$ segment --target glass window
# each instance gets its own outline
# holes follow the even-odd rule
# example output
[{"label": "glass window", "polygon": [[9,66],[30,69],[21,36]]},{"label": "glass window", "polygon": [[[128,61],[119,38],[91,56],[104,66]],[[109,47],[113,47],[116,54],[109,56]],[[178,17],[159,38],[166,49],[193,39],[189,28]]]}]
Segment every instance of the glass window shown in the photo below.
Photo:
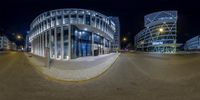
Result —
[{"label": "glass window", "polygon": [[69,24],[69,15],[65,15],[64,18],[64,20],[65,24]]},{"label": "glass window", "polygon": [[72,51],[71,49],[72,53],[71,51],[72,58],[76,58],[82,56],[87,56],[91,55],[92,51],[91,50],[91,43],[92,45],[91,38],[91,34],[93,33],[85,31],[81,30],[80,31],[77,27],[73,26],[72,29],[72,38],[71,36],[72,40],[71,39],[72,47]]},{"label": "glass window", "polygon": [[86,24],[89,25],[90,25],[90,15],[86,15]]},{"label": "glass window", "polygon": [[62,20],[61,16],[58,16],[57,19],[57,25],[61,25],[62,24]]},{"label": "glass window", "polygon": [[55,26],[56,24],[55,17],[53,17],[52,20],[52,26]]}]

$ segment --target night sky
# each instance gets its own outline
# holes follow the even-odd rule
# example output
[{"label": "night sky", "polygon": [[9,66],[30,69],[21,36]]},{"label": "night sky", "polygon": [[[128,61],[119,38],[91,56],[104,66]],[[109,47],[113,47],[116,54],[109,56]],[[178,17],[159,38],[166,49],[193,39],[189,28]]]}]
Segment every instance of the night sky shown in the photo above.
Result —
[{"label": "night sky", "polygon": [[[12,33],[20,33],[25,36],[27,31],[29,30],[29,26],[35,17],[44,12],[50,10],[64,8],[80,8],[93,10],[101,13],[108,16],[119,16],[121,25],[121,36],[129,37],[127,43],[133,43],[134,35],[144,28],[144,15],[154,12],[164,10],[178,10],[178,43],[183,43],[190,38],[200,34],[200,7],[199,3],[192,0],[187,1],[189,2],[170,0],[114,0],[20,0],[7,0],[3,2],[2,0],[0,4],[0,32],[11,38],[9,39],[15,41],[14,34]],[[23,44],[23,41],[19,42],[18,40],[17,44]]]}]

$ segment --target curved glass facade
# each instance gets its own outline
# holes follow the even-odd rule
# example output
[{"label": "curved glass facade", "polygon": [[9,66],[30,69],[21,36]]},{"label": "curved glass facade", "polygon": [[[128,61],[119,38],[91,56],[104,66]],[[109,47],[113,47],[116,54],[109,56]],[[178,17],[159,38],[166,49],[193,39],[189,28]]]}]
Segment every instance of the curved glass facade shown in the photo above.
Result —
[{"label": "curved glass facade", "polygon": [[114,25],[110,23],[114,23],[106,16],[97,12],[91,10],[81,9],[57,9],[59,10],[54,10],[42,13],[37,17],[33,21],[30,26],[29,40],[31,43],[32,48],[31,51],[33,54],[41,56],[45,56],[45,49],[47,46],[50,50],[50,56],[52,59],[65,60],[72,59],[80,57],[98,55],[109,53],[111,50],[111,45],[114,38],[114,34],[116,30],[115,25]]},{"label": "curved glass facade", "polygon": [[151,52],[168,53],[175,53],[176,51],[176,43],[177,17],[177,12],[175,11],[162,11],[160,12],[156,12],[145,16],[145,28],[141,31],[135,36],[135,46],[136,50],[140,51]]}]

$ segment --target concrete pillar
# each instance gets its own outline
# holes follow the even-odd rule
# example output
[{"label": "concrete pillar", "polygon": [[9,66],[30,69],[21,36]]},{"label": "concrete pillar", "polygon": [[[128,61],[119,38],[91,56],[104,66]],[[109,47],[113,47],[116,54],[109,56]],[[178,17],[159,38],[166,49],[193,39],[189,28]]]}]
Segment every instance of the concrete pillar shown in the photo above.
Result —
[{"label": "concrete pillar", "polygon": [[45,47],[49,47],[47,45],[47,32],[45,32]]},{"label": "concrete pillar", "polygon": [[84,11],[83,20],[83,24],[86,24],[86,13]]},{"label": "concrete pillar", "polygon": [[55,57],[53,58],[57,58],[57,33],[56,35],[57,32],[55,27],[54,29],[54,34],[55,42],[54,40],[55,46]]},{"label": "concrete pillar", "polygon": [[64,48],[63,35],[63,25],[61,28],[61,59],[64,59]]},{"label": "concrete pillar", "polygon": [[111,51],[111,41],[109,41],[109,54]]},{"label": "concrete pillar", "polygon": [[45,35],[46,31],[45,33],[43,32],[42,36],[42,40],[43,44],[42,42],[43,55],[45,58]]},{"label": "concrete pillar", "polygon": [[33,40],[31,43],[31,53],[33,53]]},{"label": "concrete pillar", "polygon": [[51,35],[51,28],[48,34],[50,34],[46,36],[49,36],[49,42],[48,46],[50,51],[50,59],[52,56],[52,49],[51,40],[52,42]]},{"label": "concrete pillar", "polygon": [[79,41],[81,37],[80,35],[78,38],[78,45],[79,55],[78,55],[80,58],[81,54],[81,48],[80,47],[81,43],[80,42],[82,41]]},{"label": "concrete pillar", "polygon": [[41,56],[43,56],[43,33],[41,33]]},{"label": "concrete pillar", "polygon": [[94,56],[94,33],[92,33],[92,46],[91,44],[92,52],[92,56]]},{"label": "concrete pillar", "polygon": [[37,37],[37,55],[39,55],[39,34]]},{"label": "concrete pillar", "polygon": [[103,54],[105,54],[105,38],[103,38]]},{"label": "concrete pillar", "polygon": [[36,39],[34,43],[35,45],[35,53],[37,56],[38,44],[38,37],[36,35]]},{"label": "concrete pillar", "polygon": [[70,60],[71,58],[71,49],[72,48],[71,44],[72,46],[71,41],[71,25],[69,25],[68,30],[68,56]]},{"label": "concrete pillar", "polygon": [[39,55],[42,56],[42,41],[41,37],[42,37],[40,32],[39,38],[40,48]]},{"label": "concrete pillar", "polygon": [[63,13],[61,17],[62,23],[63,24],[65,24],[64,14]]},{"label": "concrete pillar", "polygon": [[60,23],[58,23],[58,19],[57,16],[55,16],[55,20],[56,24],[55,26],[56,26]]},{"label": "concrete pillar", "polygon": [[42,56],[42,34],[40,32],[40,56]]},{"label": "concrete pillar", "polygon": [[40,36],[38,34],[38,39],[37,44],[38,42],[38,48],[37,55],[40,55]]}]

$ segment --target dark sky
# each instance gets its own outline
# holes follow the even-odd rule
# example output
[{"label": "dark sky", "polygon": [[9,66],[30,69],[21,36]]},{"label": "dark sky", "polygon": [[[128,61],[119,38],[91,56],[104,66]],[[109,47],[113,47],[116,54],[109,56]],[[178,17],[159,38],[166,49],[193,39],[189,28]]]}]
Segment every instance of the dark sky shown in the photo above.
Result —
[{"label": "dark sky", "polygon": [[110,16],[119,16],[121,25],[121,35],[128,37],[129,42],[133,42],[133,36],[143,29],[144,15],[157,11],[166,10],[178,10],[178,43],[184,43],[188,39],[197,35],[200,34],[200,7],[199,3],[192,0],[188,0],[187,2],[183,1],[167,0],[20,0],[4,0],[6,1],[1,0],[0,5],[0,25],[1,31],[7,35],[12,40],[14,40],[11,34],[14,33],[22,33],[25,35],[27,30],[29,30],[29,26],[31,22],[35,17],[43,12],[50,10],[64,8],[82,8],[97,11],[105,15]]}]

